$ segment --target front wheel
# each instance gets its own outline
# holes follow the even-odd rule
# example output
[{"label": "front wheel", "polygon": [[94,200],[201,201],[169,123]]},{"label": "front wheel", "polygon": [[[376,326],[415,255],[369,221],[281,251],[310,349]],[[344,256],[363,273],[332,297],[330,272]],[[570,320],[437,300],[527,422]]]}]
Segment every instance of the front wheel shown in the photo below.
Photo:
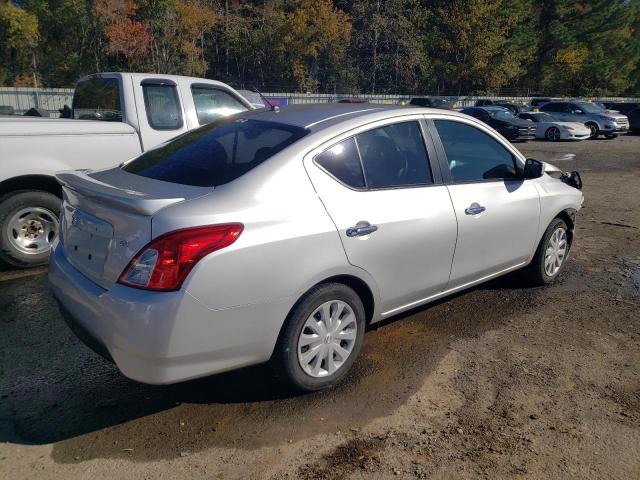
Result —
[{"label": "front wheel", "polygon": [[589,122],[585,124],[590,130],[590,139],[597,139],[600,134],[599,128],[597,124],[592,122]]},{"label": "front wheel", "polygon": [[534,285],[544,285],[553,282],[558,276],[564,267],[568,256],[570,246],[569,233],[567,225],[561,218],[555,218],[549,225],[544,234],[537,249],[533,259],[523,272],[527,280]]},{"label": "front wheel", "polygon": [[45,264],[48,260],[52,243],[59,231],[59,213],[61,205],[61,199],[46,191],[30,191],[26,190],[7,194],[0,199],[0,260],[13,267],[24,268]]},{"label": "front wheel", "polygon": [[296,305],[290,315],[279,339],[273,361],[278,372],[286,383],[295,390],[307,392],[320,390],[332,386],[345,376],[358,354],[362,345],[365,327],[365,313],[361,298],[350,288],[340,283],[328,283],[314,287]]}]

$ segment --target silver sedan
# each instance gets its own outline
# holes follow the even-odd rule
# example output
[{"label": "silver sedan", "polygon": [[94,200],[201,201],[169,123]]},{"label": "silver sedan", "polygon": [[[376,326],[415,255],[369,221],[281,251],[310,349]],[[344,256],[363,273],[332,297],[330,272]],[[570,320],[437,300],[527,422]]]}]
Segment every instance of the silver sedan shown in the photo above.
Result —
[{"label": "silver sedan", "polygon": [[332,104],[284,107],[241,113],[181,136],[118,167],[99,171],[72,171],[57,174],[64,191],[60,235],[51,254],[49,280],[66,322],[90,347],[115,362],[124,375],[141,382],[159,384],[172,383],[269,361],[295,389],[310,391],[325,388],[343,378],[358,355],[367,326],[519,268],[533,285],[552,282],[564,268],[574,236],[575,216],[583,201],[578,173],[563,174],[538,161],[525,159],[509,142],[478,120],[452,111],[357,104]]}]

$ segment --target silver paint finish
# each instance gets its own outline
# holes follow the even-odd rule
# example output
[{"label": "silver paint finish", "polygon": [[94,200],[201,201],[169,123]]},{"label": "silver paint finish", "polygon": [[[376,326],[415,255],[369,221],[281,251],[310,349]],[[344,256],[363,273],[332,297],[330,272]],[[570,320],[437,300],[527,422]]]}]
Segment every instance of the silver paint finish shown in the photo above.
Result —
[{"label": "silver paint finish", "polygon": [[[104,344],[125,376],[147,383],[171,383],[269,360],[287,315],[304,293],[318,283],[344,275],[365,284],[374,300],[371,323],[521,267],[529,263],[548,224],[562,210],[579,210],[583,193],[546,174],[536,180],[484,182],[359,191],[346,188],[314,163],[312,157],[335,143],[354,134],[389,123],[428,118],[447,118],[471,124],[498,139],[522,165],[524,157],[495,131],[460,113],[427,109],[341,104],[284,108],[280,112],[254,111],[240,115],[310,127],[308,135],[233,182],[213,188],[186,187],[132,175],[119,169],[59,175],[66,182],[62,242],[55,247],[51,260],[50,278],[54,294],[71,315]],[[178,228],[240,221],[245,228],[235,244],[206,256],[195,266],[178,292],[151,292],[118,285],[116,280],[132,257],[152,239]],[[67,230],[78,210],[82,219],[100,219],[86,224],[101,227],[101,220],[113,228],[108,246],[94,247],[105,255],[102,274],[77,258],[67,243]],[[333,367],[325,360],[330,356],[326,347],[324,367],[311,358],[299,362],[312,376],[337,368],[345,358],[333,355]],[[80,235],[79,250],[88,255],[93,245]],[[335,335],[324,322],[326,345],[334,344]]]}]

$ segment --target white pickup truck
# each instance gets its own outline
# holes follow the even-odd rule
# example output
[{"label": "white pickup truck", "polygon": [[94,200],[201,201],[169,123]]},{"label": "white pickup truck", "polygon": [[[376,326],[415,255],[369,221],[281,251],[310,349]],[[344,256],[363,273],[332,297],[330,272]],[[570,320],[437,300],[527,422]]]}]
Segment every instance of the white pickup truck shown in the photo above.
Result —
[{"label": "white pickup truck", "polygon": [[47,262],[51,243],[57,234],[61,189],[54,177],[56,171],[72,169],[99,169],[123,162],[176,136],[222,117],[256,107],[225,83],[204,79],[169,75],[128,73],[103,73],[85,76],[77,82],[69,119],[48,119],[33,117],[0,117],[0,260],[15,267],[27,267]]}]

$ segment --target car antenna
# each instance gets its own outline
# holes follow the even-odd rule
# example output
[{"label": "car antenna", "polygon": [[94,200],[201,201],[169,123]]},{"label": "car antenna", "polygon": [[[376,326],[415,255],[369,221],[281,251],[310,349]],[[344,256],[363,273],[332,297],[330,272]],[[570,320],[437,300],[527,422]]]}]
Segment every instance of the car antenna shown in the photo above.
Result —
[{"label": "car antenna", "polygon": [[280,110],[278,106],[273,104],[254,86],[254,91],[259,94],[263,101],[268,105],[269,105],[271,111],[275,112],[279,112],[279,110]]}]

